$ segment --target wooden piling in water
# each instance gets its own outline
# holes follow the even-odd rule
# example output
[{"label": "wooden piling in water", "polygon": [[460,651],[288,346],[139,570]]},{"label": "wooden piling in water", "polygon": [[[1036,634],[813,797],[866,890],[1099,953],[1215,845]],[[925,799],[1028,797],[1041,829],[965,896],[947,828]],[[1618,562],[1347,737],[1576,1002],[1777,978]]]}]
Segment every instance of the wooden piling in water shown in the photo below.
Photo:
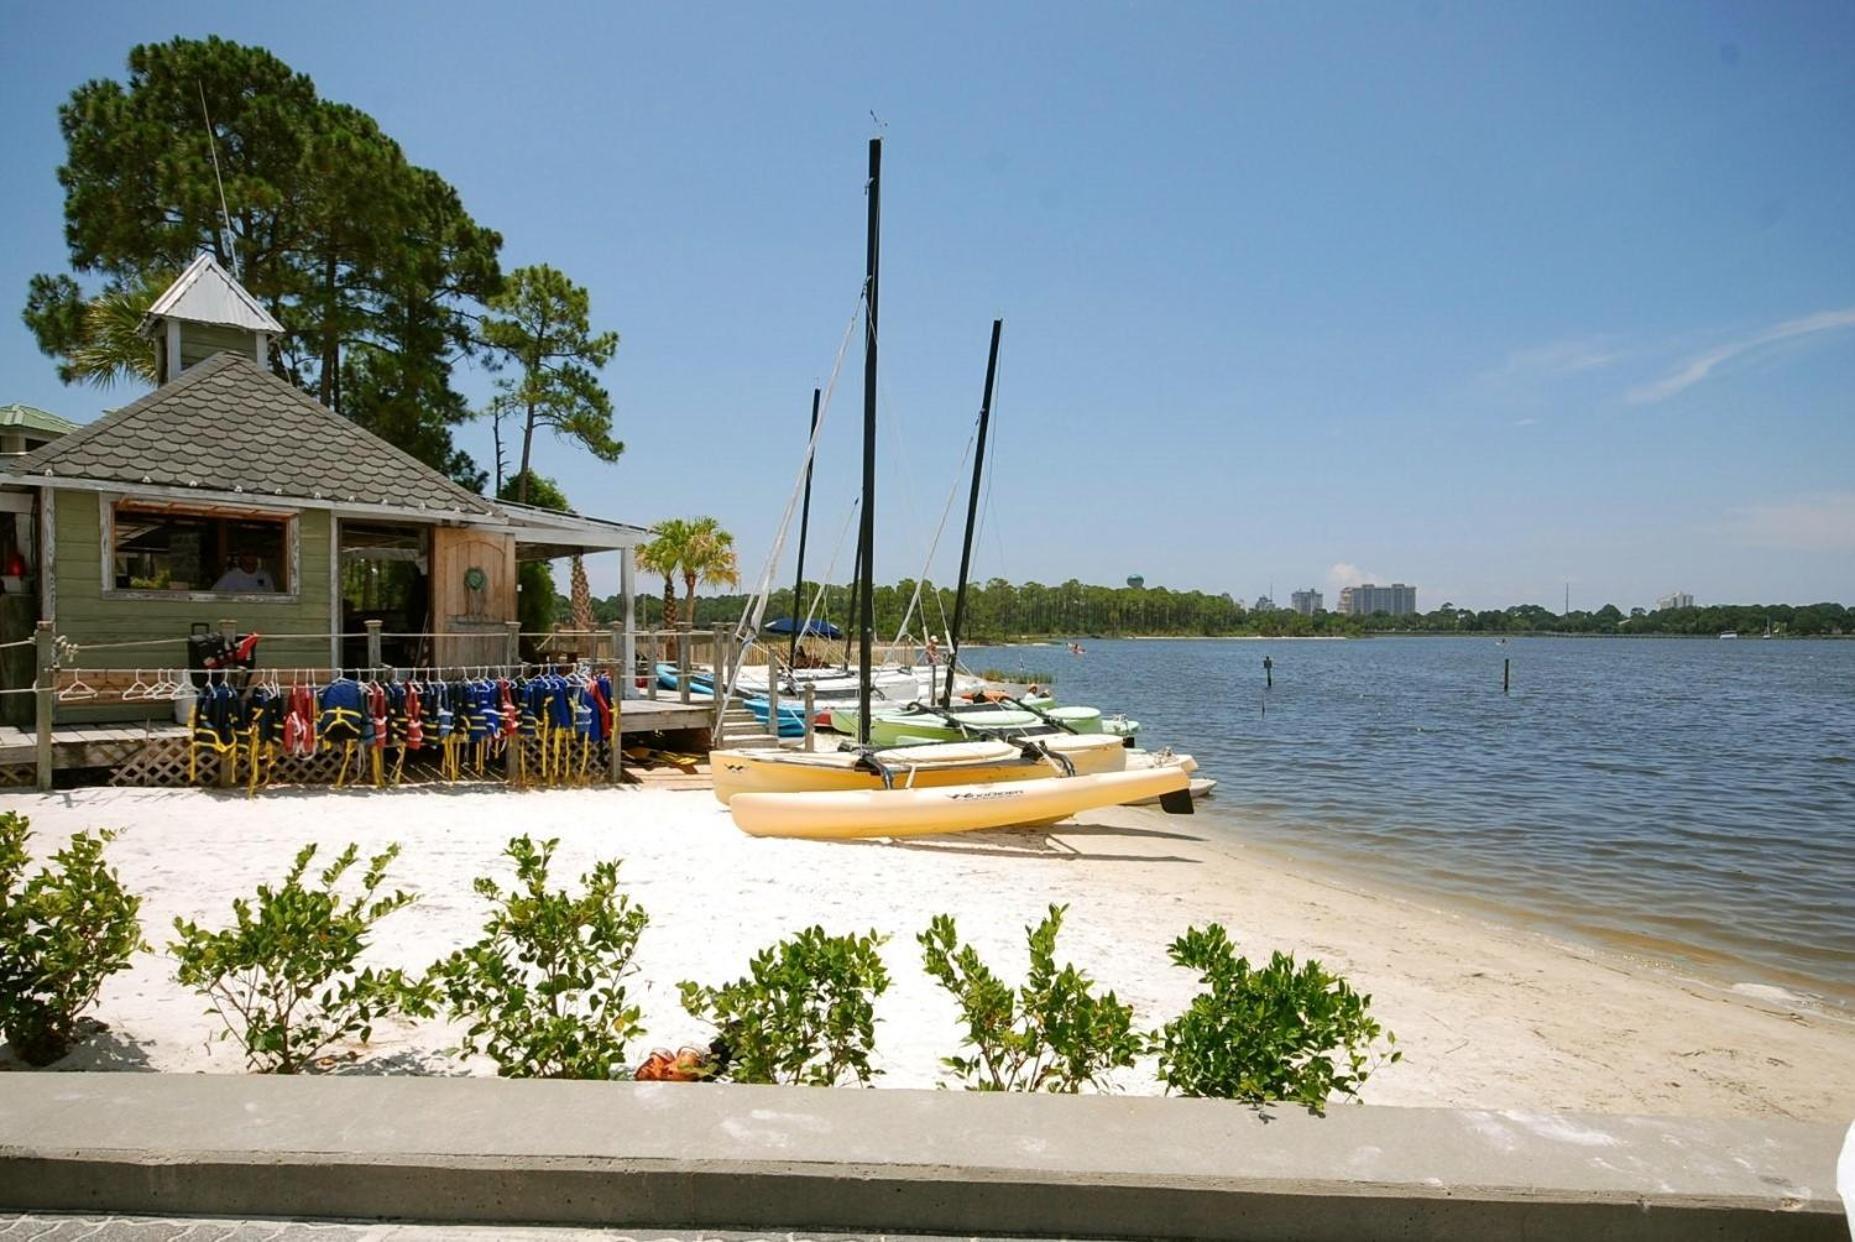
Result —
[{"label": "wooden piling in water", "polygon": [[1510,693],[1511,657],[1504,658],[1503,665],[1503,694]]}]

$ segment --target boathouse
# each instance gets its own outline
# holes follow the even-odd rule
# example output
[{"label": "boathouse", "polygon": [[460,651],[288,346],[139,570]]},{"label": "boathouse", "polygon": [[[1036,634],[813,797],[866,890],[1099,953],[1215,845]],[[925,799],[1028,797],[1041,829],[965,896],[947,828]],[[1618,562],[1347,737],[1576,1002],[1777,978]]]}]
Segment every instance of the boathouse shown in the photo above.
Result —
[{"label": "boathouse", "polygon": [[[362,666],[371,621],[382,664],[405,667],[501,664],[517,612],[517,566],[521,561],[611,553],[619,556],[621,596],[634,598],[633,548],[651,536],[643,526],[493,501],[467,489],[325,407],[269,369],[267,354],[282,326],[209,256],[201,255],[152,306],[141,328],[155,347],[159,385],[141,399],[0,462],[0,538],[11,559],[1,644],[31,637],[39,620],[51,623],[67,666],[115,671],[114,682],[147,684],[158,670],[185,669],[194,627],[262,633],[261,666],[327,670]],[[59,684],[57,722],[126,720],[172,712],[171,702],[116,693],[72,694],[69,679]],[[623,627],[623,667],[634,664],[630,608]],[[30,719],[32,695],[14,695],[6,701]],[[21,688],[15,659],[7,662],[7,689]]]}]

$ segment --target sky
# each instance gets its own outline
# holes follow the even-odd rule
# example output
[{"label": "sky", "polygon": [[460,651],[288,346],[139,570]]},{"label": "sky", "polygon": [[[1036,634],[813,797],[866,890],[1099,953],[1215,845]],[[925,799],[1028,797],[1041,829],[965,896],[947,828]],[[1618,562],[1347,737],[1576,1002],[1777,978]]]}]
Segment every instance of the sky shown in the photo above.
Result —
[{"label": "sky", "polygon": [[[504,238],[504,268],[547,261],[590,288],[595,323],[622,336],[605,378],[627,452],[611,467],[542,436],[536,460],[582,511],[639,523],[708,512],[736,533],[748,583],[759,580],[798,476],[812,387],[828,383],[862,282],[866,140],[885,138],[877,577],[956,575],[960,509],[927,559],[947,497],[960,496],[992,318],[1005,319],[979,574],[1021,581],[1122,581],[1254,596],[1369,581],[1415,583],[1421,608],[1520,604],[1642,606],[1677,588],[1704,602],[1855,602],[1855,5],[1798,3],[665,5],[447,3],[437,5],[6,4],[0,10],[0,395],[85,421],[139,393],[62,387],[15,312],[32,272],[65,270],[56,107],[85,79],[118,76],[134,43],[210,33],[268,47],[333,98],[364,109]],[[809,577],[821,576],[848,518],[859,466],[861,359],[850,349],[821,436]],[[596,592],[616,587],[614,557],[588,560]],[[488,427],[472,425],[459,441],[487,463]],[[472,371],[458,385],[481,402],[490,380]],[[835,579],[847,577],[853,537],[838,547]]]}]

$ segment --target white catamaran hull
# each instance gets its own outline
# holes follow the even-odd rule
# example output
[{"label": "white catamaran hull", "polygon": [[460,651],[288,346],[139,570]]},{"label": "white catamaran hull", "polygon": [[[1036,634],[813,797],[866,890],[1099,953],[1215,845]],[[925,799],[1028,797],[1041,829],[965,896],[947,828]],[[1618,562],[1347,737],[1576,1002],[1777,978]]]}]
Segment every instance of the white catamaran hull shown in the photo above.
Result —
[{"label": "white catamaran hull", "polygon": [[[902,747],[876,752],[875,759],[888,770],[896,788],[1055,779],[1069,774],[1088,775],[1124,770],[1130,753],[1114,739],[1099,735],[1057,735],[1036,739],[1053,757],[1027,756],[1018,745],[995,741],[944,743]],[[710,756],[715,798],[725,804],[746,793],[796,793],[881,789],[883,777],[860,764],[854,751],[807,752],[776,748],[713,751]]]},{"label": "white catamaran hull", "polygon": [[737,826],[749,835],[814,839],[844,839],[932,835],[1055,822],[1083,811],[1140,801],[1186,790],[1190,779],[1181,767],[1167,767],[1047,780],[884,790],[740,794],[728,806]]}]

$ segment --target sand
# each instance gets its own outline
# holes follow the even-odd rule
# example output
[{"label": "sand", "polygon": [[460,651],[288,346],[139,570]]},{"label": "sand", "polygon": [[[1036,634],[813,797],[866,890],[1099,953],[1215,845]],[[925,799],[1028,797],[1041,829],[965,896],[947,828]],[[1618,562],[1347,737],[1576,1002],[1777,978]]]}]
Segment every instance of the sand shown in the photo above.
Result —
[{"label": "sand", "polygon": [[[1771,993],[1724,988],[1421,899],[1357,886],[1312,864],[1284,859],[1205,819],[1121,809],[1053,830],[991,833],[899,843],[821,843],[748,839],[706,792],[578,790],[515,792],[459,785],[378,792],[272,791],[256,799],[196,791],[94,789],[0,798],[0,806],[30,815],[41,856],[81,827],[120,828],[108,856],[144,902],[144,932],[155,948],[106,985],[95,1016],[108,1026],[59,1067],[237,1072],[244,1066],[237,1046],[217,1039],[202,999],[176,984],[165,948],[176,915],[222,926],[232,898],[281,875],[298,846],[313,839],[328,857],[352,840],[368,853],[396,840],[404,849],[393,876],[420,899],[382,923],[372,961],[420,968],[476,935],[485,912],[471,878],[510,870],[498,854],[510,835],[558,836],[556,882],[573,880],[597,858],[619,856],[627,891],[651,913],[631,985],[644,1007],[648,1047],[706,1041],[709,1031],[679,1007],[677,981],[720,982],[741,975],[751,952],[804,925],[885,932],[893,986],[878,1004],[878,1085],[916,1088],[943,1081],[939,1059],[958,1047],[953,1005],[922,973],[916,935],[935,913],[948,912],[994,968],[1016,980],[1024,967],[1023,929],[1054,902],[1070,905],[1060,950],[1133,1005],[1142,1024],[1155,1026],[1187,1003],[1195,980],[1166,960],[1166,943],[1190,924],[1220,920],[1253,958],[1277,949],[1318,957],[1373,997],[1373,1012],[1397,1035],[1406,1059],[1373,1077],[1363,1097],[1376,1104],[1795,1118],[1844,1123],[1855,1111],[1855,1020]],[[443,1023],[391,1024],[332,1063],[335,1072],[494,1073],[492,1065],[447,1055],[456,1031]],[[1157,1092],[1150,1064],[1120,1076],[1123,1090]]]}]

